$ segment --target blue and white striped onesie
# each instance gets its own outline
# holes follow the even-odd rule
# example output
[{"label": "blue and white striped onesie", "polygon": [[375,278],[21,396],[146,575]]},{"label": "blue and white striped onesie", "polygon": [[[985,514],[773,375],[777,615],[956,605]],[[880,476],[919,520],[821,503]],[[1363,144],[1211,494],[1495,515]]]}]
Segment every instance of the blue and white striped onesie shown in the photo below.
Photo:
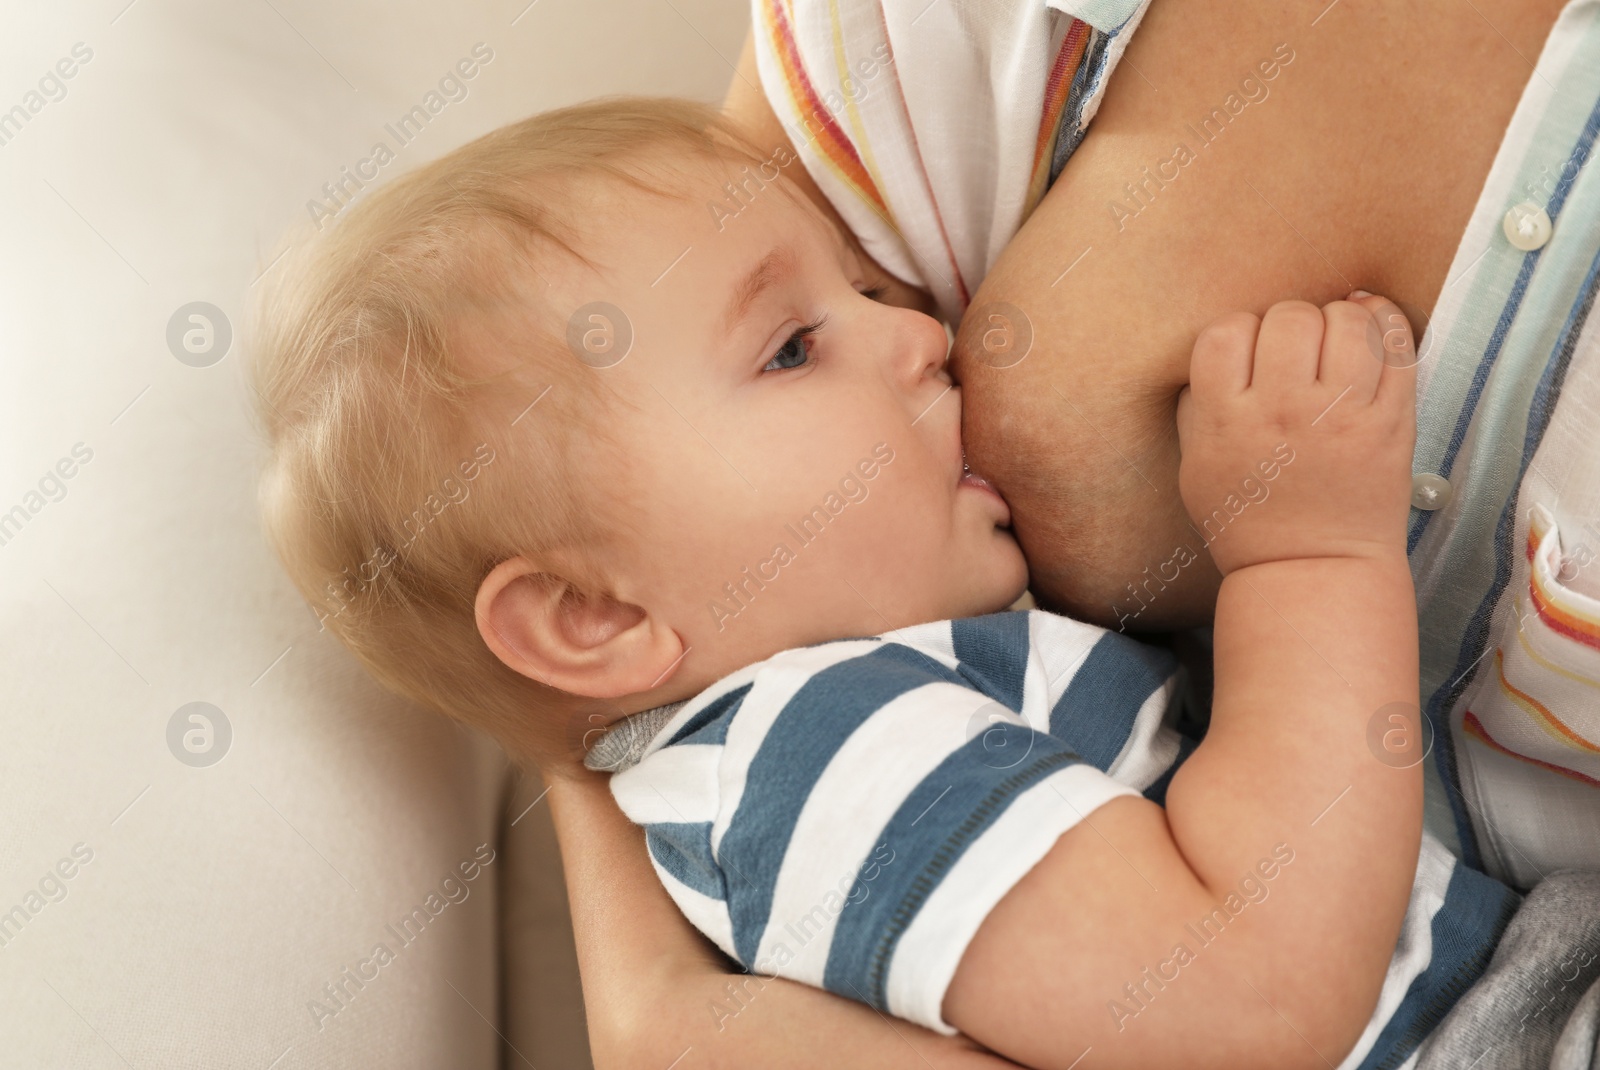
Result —
[{"label": "blue and white striped onesie", "polygon": [[[986,915],[1064,833],[1109,799],[1136,793],[1163,803],[1167,784],[1196,742],[1177,731],[1179,670],[1169,652],[1056,614],[1033,610],[930,623],[870,638],[839,640],[786,651],[727,676],[678,708],[642,750],[642,758],[613,775],[611,791],[628,817],[645,828],[651,862],[672,897],[693,924],[746,969],[809,983],[950,1035],[940,1005],[961,957]],[[1375,1014],[1344,1067],[1400,1066],[1483,968],[1520,897],[1500,883],[1462,865],[1432,837],[1425,836],[1408,913]],[[1113,1018],[1143,1010],[1136,996],[1107,1001]]]}]

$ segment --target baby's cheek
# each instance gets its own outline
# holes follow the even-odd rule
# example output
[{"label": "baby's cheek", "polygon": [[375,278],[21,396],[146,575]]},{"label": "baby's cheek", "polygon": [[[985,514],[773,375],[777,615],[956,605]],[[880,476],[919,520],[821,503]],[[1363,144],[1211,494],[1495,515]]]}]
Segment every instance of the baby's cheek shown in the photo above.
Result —
[{"label": "baby's cheek", "polygon": [[879,502],[879,515],[871,520],[878,551],[885,569],[909,581],[926,580],[953,564],[961,553],[953,520],[951,495],[930,493],[910,494],[901,487],[901,493],[893,495],[885,494]]}]

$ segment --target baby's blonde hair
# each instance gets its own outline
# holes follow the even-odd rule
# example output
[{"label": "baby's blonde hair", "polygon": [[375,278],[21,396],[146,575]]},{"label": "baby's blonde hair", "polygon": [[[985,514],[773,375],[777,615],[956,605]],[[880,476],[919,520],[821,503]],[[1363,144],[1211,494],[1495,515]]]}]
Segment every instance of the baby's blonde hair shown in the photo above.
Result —
[{"label": "baby's blonde hair", "polygon": [[[567,310],[550,307],[538,272],[564,254],[595,268],[578,250],[580,212],[596,219],[596,188],[662,194],[666,174],[686,175],[683,160],[759,163],[759,151],[713,107],[685,99],[610,97],[548,112],[502,127],[372,192],[325,229],[295,236],[252,313],[252,372],[258,420],[270,451],[259,490],[266,535],[295,585],[323,621],[381,683],[425,705],[492,734],[522,761],[572,753],[575,697],[528,679],[499,662],[478,633],[473,606],[480,582],[499,561],[562,547],[599,547],[624,519],[581,492],[583,476],[602,471],[612,489],[621,470],[603,430],[618,401],[567,344]],[[564,576],[584,593],[600,593],[593,575]]]}]

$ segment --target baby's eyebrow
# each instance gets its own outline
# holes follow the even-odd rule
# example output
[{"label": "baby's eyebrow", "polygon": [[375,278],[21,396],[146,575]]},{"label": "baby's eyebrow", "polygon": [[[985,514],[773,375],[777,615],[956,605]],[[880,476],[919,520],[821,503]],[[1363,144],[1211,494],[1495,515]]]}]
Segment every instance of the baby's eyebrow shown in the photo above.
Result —
[{"label": "baby's eyebrow", "polygon": [[797,259],[792,246],[780,246],[768,252],[761,260],[736,286],[724,313],[720,335],[727,336],[742,321],[758,298],[770,288],[789,277],[795,270]]}]

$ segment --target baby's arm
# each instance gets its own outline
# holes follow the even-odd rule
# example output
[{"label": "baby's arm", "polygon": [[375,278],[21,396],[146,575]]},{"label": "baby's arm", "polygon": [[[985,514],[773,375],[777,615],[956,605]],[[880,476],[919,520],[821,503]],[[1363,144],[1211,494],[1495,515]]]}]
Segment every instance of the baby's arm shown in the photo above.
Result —
[{"label": "baby's arm", "polygon": [[[1379,760],[1368,744],[1368,724],[1389,703],[1414,704],[1418,692],[1417,623],[1404,539],[1414,427],[1414,371],[1392,358],[1411,351],[1405,321],[1392,304],[1370,297],[1318,308],[1301,302],[1278,304],[1262,320],[1240,313],[1209,326],[1195,346],[1189,392],[1179,405],[1182,496],[1225,576],[1215,619],[1215,691],[1209,735],[1169,785],[1165,810],[1139,798],[1117,798],[1060,837],[1048,855],[990,913],[964,955],[943,1002],[945,1020],[998,1052],[1032,1067],[1332,1067],[1347,1054],[1370,1017],[1403,920],[1420,839],[1421,767],[1397,769]],[[1246,875],[1269,894],[1257,903],[1236,895]],[[1226,913],[1210,930],[1200,925],[1221,904]]]}]

